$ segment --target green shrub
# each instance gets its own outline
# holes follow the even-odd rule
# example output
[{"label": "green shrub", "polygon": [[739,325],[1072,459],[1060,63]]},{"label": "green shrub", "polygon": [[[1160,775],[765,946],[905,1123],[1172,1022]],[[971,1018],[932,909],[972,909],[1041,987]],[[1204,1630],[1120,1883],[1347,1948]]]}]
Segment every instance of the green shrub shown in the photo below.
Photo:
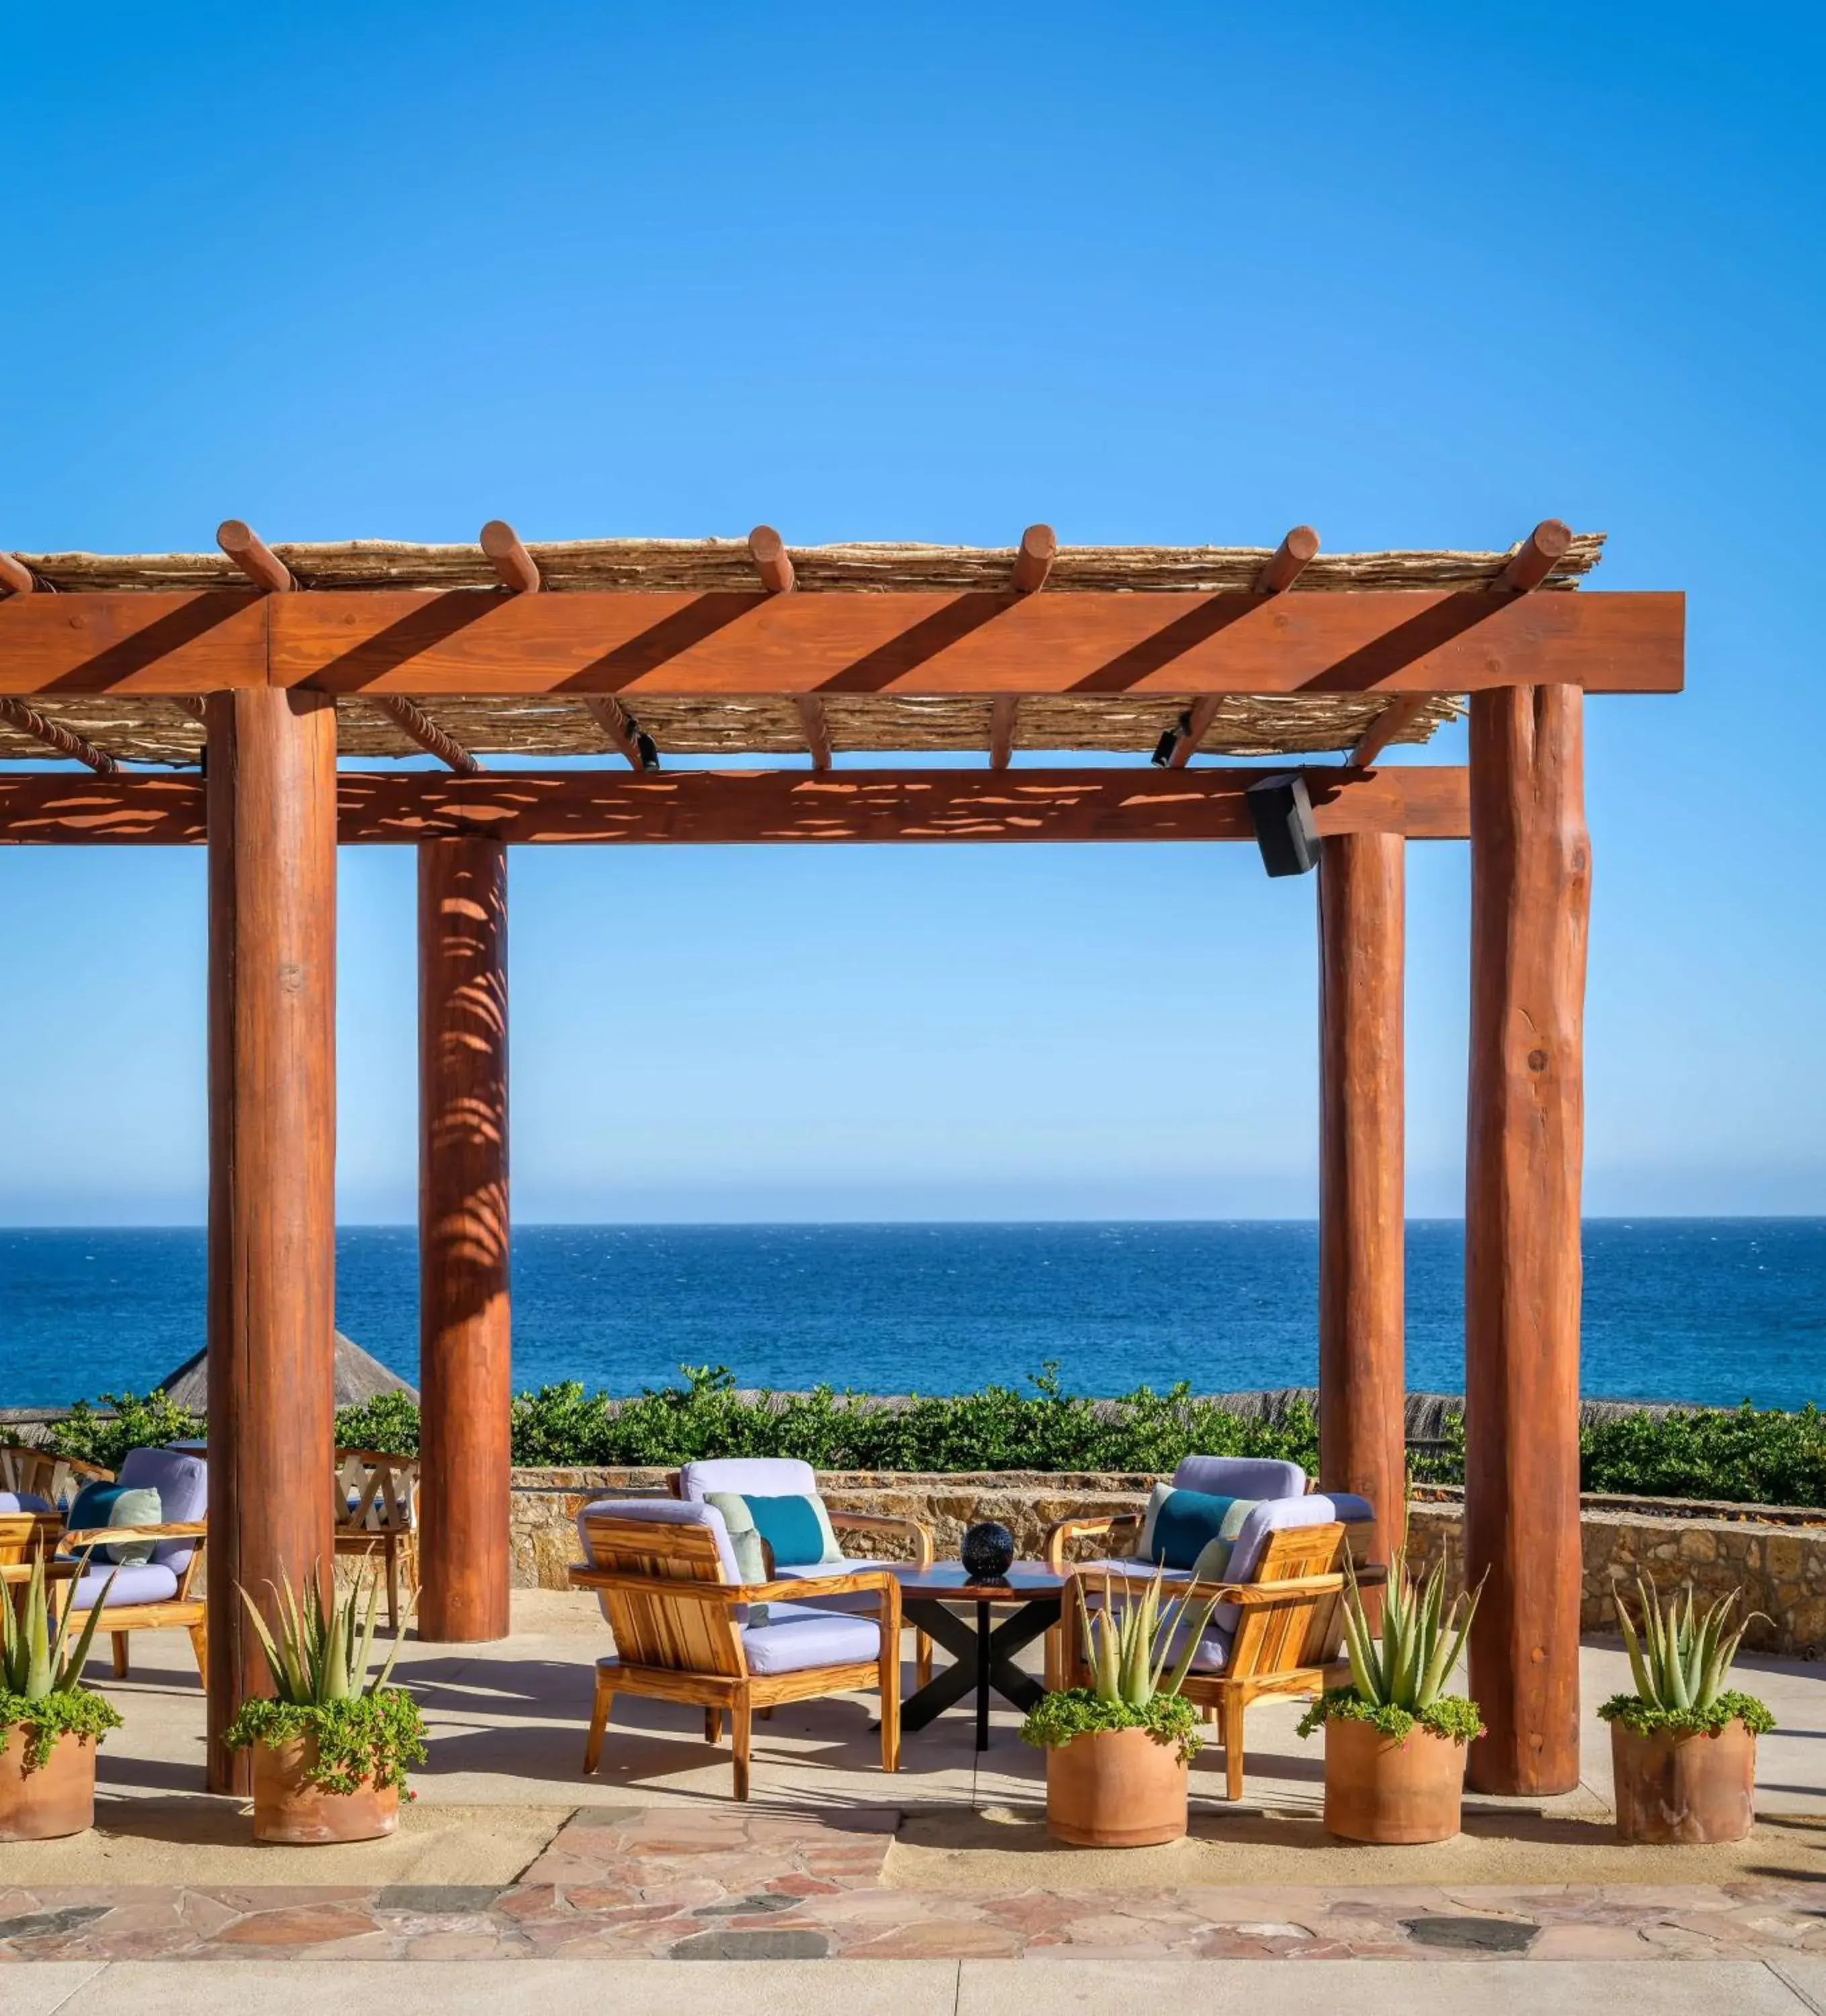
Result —
[{"label": "green shrub", "polygon": [[419,1413],[417,1402],[408,1395],[396,1391],[339,1409],[335,1418],[335,1438],[337,1448],[363,1449],[403,1456],[416,1456],[419,1448]]},{"label": "green shrub", "polygon": [[204,1433],[203,1417],[171,1400],[161,1388],[141,1397],[131,1392],[103,1394],[99,1404],[80,1400],[69,1414],[48,1427],[48,1445],[59,1454],[96,1464],[110,1471],[117,1471],[126,1454],[137,1447],[160,1447],[174,1442],[200,1438]]}]

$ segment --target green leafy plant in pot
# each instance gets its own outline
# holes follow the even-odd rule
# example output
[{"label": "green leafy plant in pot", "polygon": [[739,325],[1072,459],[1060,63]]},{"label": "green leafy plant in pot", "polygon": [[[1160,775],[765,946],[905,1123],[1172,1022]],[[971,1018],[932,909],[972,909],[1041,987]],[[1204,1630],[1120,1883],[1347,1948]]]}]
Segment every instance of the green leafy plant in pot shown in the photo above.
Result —
[{"label": "green leafy plant in pot", "polygon": [[100,1743],[123,1719],[111,1702],[82,1686],[81,1676],[113,1577],[110,1575],[73,1645],[69,1641],[70,1610],[52,1620],[42,1550],[34,1558],[29,1578],[16,1597],[13,1589],[0,1589],[0,1841],[39,1840],[76,1834],[92,1826],[96,1758]]},{"label": "green leafy plant in pot", "polygon": [[1194,1622],[1189,1594],[1163,1600],[1163,1579],[1157,1573],[1140,1582],[1104,1575],[1094,1607],[1079,1576],[1069,1583],[1073,1619],[1091,1684],[1050,1692],[1030,1711],[1021,1730],[1023,1739],[1047,1751],[1048,1827],[1054,1836],[1074,1845],[1106,1847],[1153,1845],[1179,1838],[1187,1830],[1187,1768],[1201,1746],[1196,1711],[1180,1692],[1216,1599],[1204,1602]]},{"label": "green leafy plant in pot", "polygon": [[381,1582],[364,1571],[346,1591],[326,1600],[315,1578],[297,1592],[288,1580],[269,1587],[273,1614],[271,1624],[244,1589],[240,1592],[264,1654],[274,1687],[274,1697],[255,1697],[244,1701],[222,1738],[229,1748],[253,1749],[254,1834],[257,1841],[294,1845],[357,1841],[393,1833],[409,1767],[424,1760],[423,1720],[418,1703],[404,1688],[389,1684],[401,1640],[397,1636],[379,1672],[370,1676]]},{"label": "green leafy plant in pot", "polygon": [[1404,1557],[1397,1554],[1384,1586],[1380,1631],[1370,1619],[1354,1570],[1347,1561],[1342,1601],[1345,1641],[1352,1677],[1350,1685],[1326,1690],[1308,1709],[1298,1726],[1302,1737],[1325,1730],[1325,1826],[1343,1838],[1381,1844],[1426,1843],[1452,1838],[1460,1831],[1466,1744],[1483,1732],[1476,1703],[1444,1691],[1464,1649],[1481,1589],[1446,1601],[1443,1563],[1418,1585],[1408,1576]]},{"label": "green leafy plant in pot", "polygon": [[1742,1593],[1734,1589],[1700,1613],[1691,1585],[1664,1604],[1652,1579],[1637,1579],[1639,1625],[1619,1592],[1613,1591],[1635,1690],[1612,1697],[1598,1711],[1611,1727],[1618,1831],[1625,1841],[1684,1845],[1734,1841],[1747,1837],[1753,1826],[1756,1738],[1776,1726],[1766,1704],[1726,1684],[1749,1619],[1731,1629],[1731,1615]]}]

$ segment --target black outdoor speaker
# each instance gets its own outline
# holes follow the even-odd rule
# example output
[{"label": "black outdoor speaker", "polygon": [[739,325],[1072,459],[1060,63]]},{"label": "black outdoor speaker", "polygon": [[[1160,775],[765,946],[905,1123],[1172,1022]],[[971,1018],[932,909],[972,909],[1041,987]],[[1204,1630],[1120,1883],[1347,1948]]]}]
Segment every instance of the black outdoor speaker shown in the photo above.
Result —
[{"label": "black outdoor speaker", "polygon": [[1317,865],[1319,844],[1305,779],[1300,772],[1273,775],[1249,787],[1245,794],[1264,866],[1270,877],[1295,876],[1309,872]]}]

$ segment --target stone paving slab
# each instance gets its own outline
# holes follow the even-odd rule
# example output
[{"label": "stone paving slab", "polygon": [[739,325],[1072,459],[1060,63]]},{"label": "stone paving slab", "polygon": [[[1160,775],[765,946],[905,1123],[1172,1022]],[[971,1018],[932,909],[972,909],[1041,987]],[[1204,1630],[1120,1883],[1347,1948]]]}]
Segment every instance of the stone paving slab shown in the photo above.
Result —
[{"label": "stone paving slab", "polygon": [[579,1813],[514,1881],[504,1885],[215,1884],[88,1886],[14,1881],[0,1895],[0,1961],[50,1963],[258,1959],[386,1961],[641,1960],[696,1962],[1052,1960],[1143,1961],[1370,1959],[1451,1970],[1577,1962],[1750,1961],[1826,1967],[1826,1891],[1815,1874],[1794,1867],[1718,1881],[1163,1884],[1114,1887],[980,1885],[950,1891],[895,1888],[889,1874],[900,1814],[889,1808],[825,1816],[667,1805]]}]

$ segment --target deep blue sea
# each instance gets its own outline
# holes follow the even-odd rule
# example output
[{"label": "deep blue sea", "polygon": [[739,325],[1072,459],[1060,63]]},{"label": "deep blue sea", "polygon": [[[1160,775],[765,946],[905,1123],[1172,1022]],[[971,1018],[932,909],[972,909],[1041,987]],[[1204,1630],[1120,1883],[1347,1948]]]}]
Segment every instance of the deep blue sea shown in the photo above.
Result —
[{"label": "deep blue sea", "polygon": [[[620,1394],[672,1380],[682,1364],[726,1364],[742,1385],[947,1392],[1023,1381],[1051,1358],[1070,1390],[1099,1396],[1185,1380],[1201,1392],[1310,1384],[1316,1378],[1316,1227],[1311,1222],[1208,1223],[731,1227],[524,1226],[513,1235],[516,1386],[574,1379]],[[1587,1395],[1791,1406],[1826,1399],[1826,1219],[1591,1220],[1586,1224],[1583,1388]],[[0,1406],[58,1405],[110,1390],[146,1390],[201,1346],[203,1334],[204,1242],[200,1230],[0,1230]],[[341,1329],[408,1378],[416,1380],[416,1238],[408,1228],[347,1227],[339,1236],[338,1320]],[[1407,1375],[1414,1389],[1462,1391],[1462,1227],[1456,1222],[1417,1222],[1407,1233]]]}]

